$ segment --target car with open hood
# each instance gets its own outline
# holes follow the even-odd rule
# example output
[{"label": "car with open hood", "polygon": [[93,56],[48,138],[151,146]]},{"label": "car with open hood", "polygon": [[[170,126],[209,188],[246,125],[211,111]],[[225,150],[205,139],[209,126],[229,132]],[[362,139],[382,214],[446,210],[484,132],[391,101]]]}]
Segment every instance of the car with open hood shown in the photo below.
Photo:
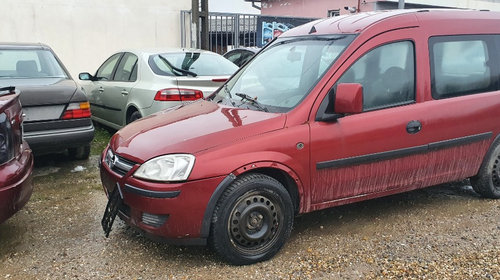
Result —
[{"label": "car with open hood", "polygon": [[248,264],[269,259],[277,253],[290,235],[295,215],[336,206],[470,178],[473,189],[484,197],[500,199],[500,52],[500,13],[485,11],[444,10],[399,10],[365,13],[318,20],[287,31],[268,44],[248,63],[241,68],[217,91],[207,98],[160,112],[129,125],[115,134],[102,154],[101,177],[109,201],[101,224],[108,235],[117,214],[128,224],[176,243],[210,244],[221,257],[234,264]]},{"label": "car with open hood", "polygon": [[90,145],[94,135],[94,128],[90,116],[90,107],[86,96],[74,80],[50,47],[44,44],[0,43],[0,87],[15,86],[20,93],[19,97],[23,108],[24,120],[24,137],[35,154],[39,154],[68,151],[70,156],[76,159],[87,159],[90,153]]}]

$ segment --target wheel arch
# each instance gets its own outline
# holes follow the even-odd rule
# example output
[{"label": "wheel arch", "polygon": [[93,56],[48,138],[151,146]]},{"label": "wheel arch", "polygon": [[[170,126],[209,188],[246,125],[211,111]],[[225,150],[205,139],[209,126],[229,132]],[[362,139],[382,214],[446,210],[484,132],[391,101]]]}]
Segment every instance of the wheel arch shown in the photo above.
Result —
[{"label": "wheel arch", "polygon": [[235,170],[223,179],[221,183],[217,187],[213,193],[206,207],[201,226],[200,237],[204,238],[208,238],[212,221],[213,212],[217,203],[224,192],[237,178],[250,173],[258,173],[266,175],[275,179],[282,184],[290,195],[294,208],[294,214],[297,215],[300,210],[302,194],[303,195],[302,184],[299,178],[293,170],[279,163],[273,162],[259,162],[245,165]]},{"label": "wheel arch", "polygon": [[138,108],[133,104],[129,104],[127,107],[125,118],[125,124],[127,124],[129,119],[133,112],[137,111],[142,114]]},{"label": "wheel arch", "polygon": [[480,170],[482,170],[487,163],[487,160],[490,155],[496,147],[499,143],[500,145],[500,133],[495,136],[495,137],[488,148],[488,149],[484,155],[480,166],[476,175],[472,177],[476,177],[478,174]]}]

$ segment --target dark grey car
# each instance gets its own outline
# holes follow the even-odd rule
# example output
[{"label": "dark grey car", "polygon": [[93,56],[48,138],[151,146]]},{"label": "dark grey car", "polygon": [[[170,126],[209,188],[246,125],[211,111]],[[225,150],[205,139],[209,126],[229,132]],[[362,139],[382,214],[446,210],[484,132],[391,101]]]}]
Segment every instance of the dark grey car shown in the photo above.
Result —
[{"label": "dark grey car", "polygon": [[22,44],[0,43],[0,86],[15,86],[20,92],[20,100],[23,108],[24,120],[24,137],[35,154],[59,152],[67,149],[70,155],[76,159],[83,159],[88,158],[90,151],[90,144],[94,135],[94,128],[90,116],[90,108],[87,98],[49,46],[41,44]]},{"label": "dark grey car", "polygon": [[224,54],[223,56],[235,64],[239,67],[243,65],[253,57],[260,49],[261,48],[253,47],[246,47],[242,48],[237,48],[229,51]]}]

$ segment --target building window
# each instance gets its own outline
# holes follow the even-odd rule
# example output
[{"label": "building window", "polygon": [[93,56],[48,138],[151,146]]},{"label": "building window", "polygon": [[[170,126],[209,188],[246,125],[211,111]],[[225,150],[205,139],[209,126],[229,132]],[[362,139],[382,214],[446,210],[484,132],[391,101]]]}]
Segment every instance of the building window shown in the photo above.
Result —
[{"label": "building window", "polygon": [[328,14],[327,15],[328,17],[332,17],[339,16],[340,14],[340,9],[336,9],[334,10],[328,10]]}]

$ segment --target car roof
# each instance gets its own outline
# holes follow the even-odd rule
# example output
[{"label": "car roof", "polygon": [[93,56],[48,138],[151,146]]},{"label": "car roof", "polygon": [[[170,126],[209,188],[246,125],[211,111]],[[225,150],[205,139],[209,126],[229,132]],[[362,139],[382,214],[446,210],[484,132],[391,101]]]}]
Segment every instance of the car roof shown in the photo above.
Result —
[{"label": "car roof", "polygon": [[224,55],[228,53],[234,52],[235,51],[239,51],[243,50],[248,51],[255,53],[256,53],[262,48],[256,47],[237,47],[239,48],[235,48],[226,52]]},{"label": "car roof", "polygon": [[51,49],[48,45],[41,43],[30,43],[10,42],[0,42],[0,48],[5,49]]},{"label": "car roof", "polygon": [[183,53],[194,52],[212,54],[217,54],[215,53],[210,51],[198,49],[190,48],[144,48],[140,49],[124,49],[118,52],[118,53],[123,52],[129,52],[133,53],[137,55],[147,55],[147,56],[156,54],[165,53]]},{"label": "car roof", "polygon": [[385,30],[395,29],[415,26],[419,26],[422,19],[434,21],[451,22],[457,23],[457,19],[471,19],[490,20],[494,19],[498,20],[500,17],[500,12],[469,10],[447,9],[405,9],[403,10],[392,10],[367,12],[350,15],[346,15],[317,20],[303,25],[283,33],[280,37],[288,37],[306,35],[347,34],[360,33],[372,27],[382,25]]}]

